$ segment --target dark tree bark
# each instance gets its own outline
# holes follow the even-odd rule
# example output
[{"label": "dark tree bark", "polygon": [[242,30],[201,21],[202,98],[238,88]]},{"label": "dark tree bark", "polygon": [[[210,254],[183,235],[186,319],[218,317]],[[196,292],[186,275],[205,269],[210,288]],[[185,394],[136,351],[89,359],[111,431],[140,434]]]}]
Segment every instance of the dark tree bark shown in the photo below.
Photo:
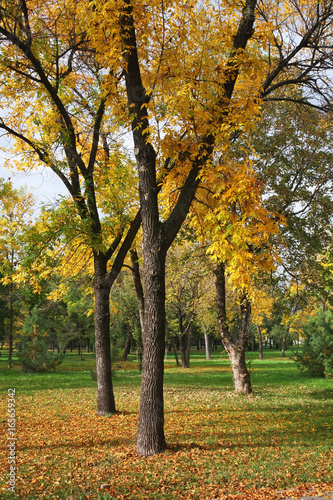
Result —
[{"label": "dark tree bark", "polygon": [[191,339],[193,324],[193,320],[191,319],[188,330],[187,335],[187,340],[186,359],[186,367],[189,368],[190,364],[191,343]]},{"label": "dark tree bark", "polygon": [[94,272],[95,318],[95,339],[96,361],[97,385],[97,415],[105,415],[116,412],[112,383],[111,372],[110,335],[110,317],[109,302],[110,288],[106,279],[107,269],[106,267],[107,263],[105,256],[95,252],[94,257]]},{"label": "dark tree bark", "polygon": [[219,332],[224,346],[227,351],[232,367],[235,391],[239,393],[250,394],[252,391],[250,376],[246,366],[245,355],[245,349],[248,333],[250,319],[251,309],[249,302],[245,295],[241,298],[240,307],[240,322],[238,332],[231,335],[227,321],[226,306],[226,295],[225,268],[224,263],[219,263],[215,271],[216,281],[216,291],[217,311]]},{"label": "dark tree bark", "polygon": [[259,360],[263,360],[263,344],[261,330],[260,325],[257,325],[258,340],[259,346]]},{"label": "dark tree bark", "polygon": [[172,346],[176,362],[177,367],[180,367],[181,366],[179,360],[177,352],[176,346],[173,342]]}]

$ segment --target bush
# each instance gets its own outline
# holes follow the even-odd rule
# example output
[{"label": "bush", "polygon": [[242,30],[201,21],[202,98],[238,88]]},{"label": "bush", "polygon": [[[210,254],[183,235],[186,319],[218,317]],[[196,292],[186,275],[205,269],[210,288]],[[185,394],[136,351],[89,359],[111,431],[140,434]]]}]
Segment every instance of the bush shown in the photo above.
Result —
[{"label": "bush", "polygon": [[56,368],[63,360],[63,355],[55,355],[47,351],[45,339],[43,335],[38,335],[35,330],[34,332],[26,337],[22,338],[20,343],[18,346],[18,363],[24,371],[37,372],[45,372]]},{"label": "bush", "polygon": [[295,354],[294,358],[300,368],[308,372],[311,376],[328,377],[333,377],[333,315],[331,311],[322,312],[320,310],[315,317],[310,318],[303,328],[304,344],[301,352]]}]

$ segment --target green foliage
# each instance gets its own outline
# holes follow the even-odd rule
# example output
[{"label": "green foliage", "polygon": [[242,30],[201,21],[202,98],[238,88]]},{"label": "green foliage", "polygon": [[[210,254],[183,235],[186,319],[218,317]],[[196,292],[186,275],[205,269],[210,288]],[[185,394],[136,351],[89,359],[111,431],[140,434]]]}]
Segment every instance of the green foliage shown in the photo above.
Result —
[{"label": "green foliage", "polygon": [[113,363],[121,360],[122,354],[122,349],[116,346],[112,345],[111,348],[111,362]]},{"label": "green foliage", "polygon": [[286,327],[283,325],[279,324],[275,324],[269,332],[269,338],[273,340],[275,345],[279,347],[282,345],[283,339],[286,335]]},{"label": "green foliage", "polygon": [[56,355],[48,352],[45,340],[45,336],[37,333],[36,328],[31,335],[22,338],[18,348],[18,362],[24,371],[31,372],[43,372],[55,369],[57,365],[61,364],[63,360],[63,355]]},{"label": "green foliage", "polygon": [[303,328],[304,340],[303,348],[300,353],[296,353],[294,358],[300,368],[308,372],[311,376],[328,377],[333,377],[333,313],[330,311],[323,312],[319,311],[315,317],[310,318]]}]

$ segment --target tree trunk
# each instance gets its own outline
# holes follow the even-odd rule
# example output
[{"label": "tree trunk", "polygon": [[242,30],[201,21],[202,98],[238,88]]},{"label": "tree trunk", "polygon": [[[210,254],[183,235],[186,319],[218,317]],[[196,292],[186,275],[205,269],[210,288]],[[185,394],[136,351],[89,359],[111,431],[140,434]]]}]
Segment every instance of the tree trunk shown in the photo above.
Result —
[{"label": "tree trunk", "polygon": [[[206,355],[206,359],[212,359],[210,346],[209,337],[207,333],[205,331],[204,333],[205,347]],[[205,327],[204,330],[206,330]]]},{"label": "tree trunk", "polygon": [[185,335],[181,333],[178,334],[179,342],[179,349],[181,357],[181,364],[182,368],[187,368],[186,357],[186,342]]},{"label": "tree trunk", "polygon": [[245,349],[249,326],[251,308],[248,300],[245,294],[241,297],[240,306],[240,322],[238,335],[233,338],[230,333],[227,321],[226,308],[226,295],[225,268],[224,263],[219,263],[215,271],[216,281],[215,280],[216,290],[217,312],[219,330],[223,344],[228,353],[232,368],[235,391],[241,393],[250,394],[252,391],[250,376],[246,366],[245,357]]},{"label": "tree trunk", "polygon": [[191,342],[191,335],[192,331],[193,323],[192,319],[191,319],[189,327],[187,330],[187,341],[186,360],[186,364],[187,368],[189,368],[190,362]]},{"label": "tree trunk", "polygon": [[126,339],[123,353],[122,357],[122,361],[126,361],[129,353],[130,352],[132,336],[131,329],[129,325],[128,324],[127,331],[127,335]]},{"label": "tree trunk", "polygon": [[156,246],[157,238],[152,238],[153,228],[149,226],[143,214],[143,229],[145,269],[145,324],[143,334],[143,350],[144,354],[142,376],[141,392],[137,439],[137,453],[144,456],[149,456],[163,451],[167,448],[164,433],[164,409],[163,386],[165,339],[165,256],[161,254],[160,248]]},{"label": "tree trunk", "polygon": [[231,362],[232,367],[235,390],[236,393],[251,394],[252,392],[252,388],[249,374],[246,366],[245,355],[245,351],[244,347],[236,345],[232,345],[228,351],[229,358]]},{"label": "tree trunk", "polygon": [[287,356],[285,355],[285,351],[287,346],[287,342],[289,333],[289,328],[287,328],[286,331],[285,335],[283,336],[282,345],[282,357],[283,357]]},{"label": "tree trunk", "polygon": [[10,299],[9,308],[10,312],[9,331],[9,343],[8,364],[8,368],[11,369],[12,365],[13,342],[13,336],[14,318],[13,297],[14,292],[13,291],[13,283],[12,278],[11,276],[10,293]]},{"label": "tree trunk", "polygon": [[173,343],[172,345],[175,358],[177,367],[180,367],[180,365],[177,352],[176,345]]},{"label": "tree trunk", "polygon": [[263,360],[263,346],[261,330],[260,325],[257,324],[258,341],[259,345],[259,360]]},{"label": "tree trunk", "polygon": [[110,287],[106,282],[105,278],[107,270],[105,257],[95,251],[94,258],[94,266],[95,270],[94,281],[95,311],[95,339],[96,361],[97,383],[97,414],[101,416],[116,412],[112,383],[111,370],[110,330],[110,316],[109,303]]},{"label": "tree trunk", "polygon": [[190,351],[191,339],[191,334],[193,323],[193,316],[190,320],[184,331],[184,328],[183,330],[182,316],[179,311],[179,332],[178,336],[179,340],[179,348],[181,355],[181,362],[183,368],[189,368]]}]

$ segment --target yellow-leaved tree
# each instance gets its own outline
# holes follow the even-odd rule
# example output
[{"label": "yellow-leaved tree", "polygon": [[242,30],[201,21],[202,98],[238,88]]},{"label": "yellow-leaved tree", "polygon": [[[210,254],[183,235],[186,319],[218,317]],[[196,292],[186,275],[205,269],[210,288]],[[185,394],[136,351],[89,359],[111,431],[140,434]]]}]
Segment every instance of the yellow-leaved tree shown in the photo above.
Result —
[{"label": "yellow-leaved tree", "polygon": [[[43,111],[43,120],[51,117],[44,130],[50,130],[56,144],[63,144],[68,173],[67,184],[80,213],[91,213],[94,253],[97,259],[110,255],[119,242],[118,233],[106,251],[96,244],[100,233],[91,176],[100,149],[103,154],[104,112],[109,109],[113,126],[119,131],[127,130],[131,135],[139,183],[140,215],[142,220],[145,291],[144,361],[137,441],[137,453],[150,456],[165,449],[163,387],[163,363],[165,336],[165,264],[166,254],[188,213],[198,187],[208,168],[215,164],[215,158],[226,153],[231,138],[250,127],[260,109],[260,101],[262,97],[277,98],[281,87],[288,84],[312,84],[311,77],[315,73],[318,93],[325,94],[317,75],[322,64],[330,61],[331,31],[327,21],[332,15],[332,3],[326,0],[322,2],[290,0],[258,3],[254,0],[235,1],[153,0],[107,0],[101,3],[79,4],[68,2],[45,3],[21,1],[2,3],[0,29],[2,40],[2,73],[8,81],[14,72],[17,83],[12,93],[32,82],[42,95],[40,102],[52,102],[48,114]],[[105,283],[106,267],[95,264],[95,293],[108,293],[110,280]],[[26,123],[19,119],[11,125],[5,115],[1,127],[22,140],[21,125]],[[43,161],[49,151],[28,137],[26,142]],[[66,44],[47,43],[51,33],[60,32],[65,33]],[[93,117],[82,136],[77,124],[92,111]],[[170,193],[169,211],[160,205],[159,192]],[[76,89],[67,91],[66,83],[77,79],[76,72],[80,75]],[[31,111],[38,98],[38,93],[28,97]],[[96,325],[102,321],[101,309],[95,308]],[[77,110],[72,103],[83,96],[82,105]],[[95,350],[101,353],[109,347],[104,342]],[[82,177],[87,193],[86,198],[79,187]],[[60,163],[56,171],[61,175],[65,163]],[[6,104],[10,110],[9,88]],[[59,154],[53,156],[58,163]]]},{"label": "yellow-leaved tree", "polygon": [[[196,199],[191,214],[191,225],[194,229],[198,238],[207,248],[207,252],[214,264],[216,295],[216,302],[219,331],[224,346],[230,359],[236,392],[248,394],[252,392],[250,376],[246,366],[245,351],[249,330],[252,308],[258,308],[258,293],[257,280],[260,274],[274,269],[276,255],[270,243],[270,237],[278,232],[280,223],[284,222],[283,218],[266,210],[263,205],[261,184],[256,178],[249,159],[244,158],[241,162],[230,153],[223,158],[228,161],[206,169],[207,174],[199,187]],[[238,313],[227,304],[230,297],[235,303]],[[214,184],[214,191],[210,188]]]},{"label": "yellow-leaved tree", "polygon": [[[112,115],[107,105],[108,92],[102,85],[106,71],[97,61],[86,32],[80,24],[85,13],[77,1],[63,1],[43,2],[38,1],[5,1],[0,6],[1,111],[0,128],[15,140],[10,142],[9,152],[14,155],[8,163],[25,172],[40,165],[52,169],[65,185],[69,193],[68,215],[73,223],[62,225],[63,233],[72,239],[77,236],[92,257],[94,270],[95,322],[95,341],[97,365],[97,413],[101,415],[112,413],[116,410],[112,386],[109,327],[110,320],[109,299],[110,290],[140,224],[140,215],[134,217],[137,211],[136,180],[132,163],[127,157],[117,138]],[[45,226],[39,225],[39,234],[41,241],[48,231],[46,212],[44,214]],[[67,208],[63,202],[62,211]]]}]

